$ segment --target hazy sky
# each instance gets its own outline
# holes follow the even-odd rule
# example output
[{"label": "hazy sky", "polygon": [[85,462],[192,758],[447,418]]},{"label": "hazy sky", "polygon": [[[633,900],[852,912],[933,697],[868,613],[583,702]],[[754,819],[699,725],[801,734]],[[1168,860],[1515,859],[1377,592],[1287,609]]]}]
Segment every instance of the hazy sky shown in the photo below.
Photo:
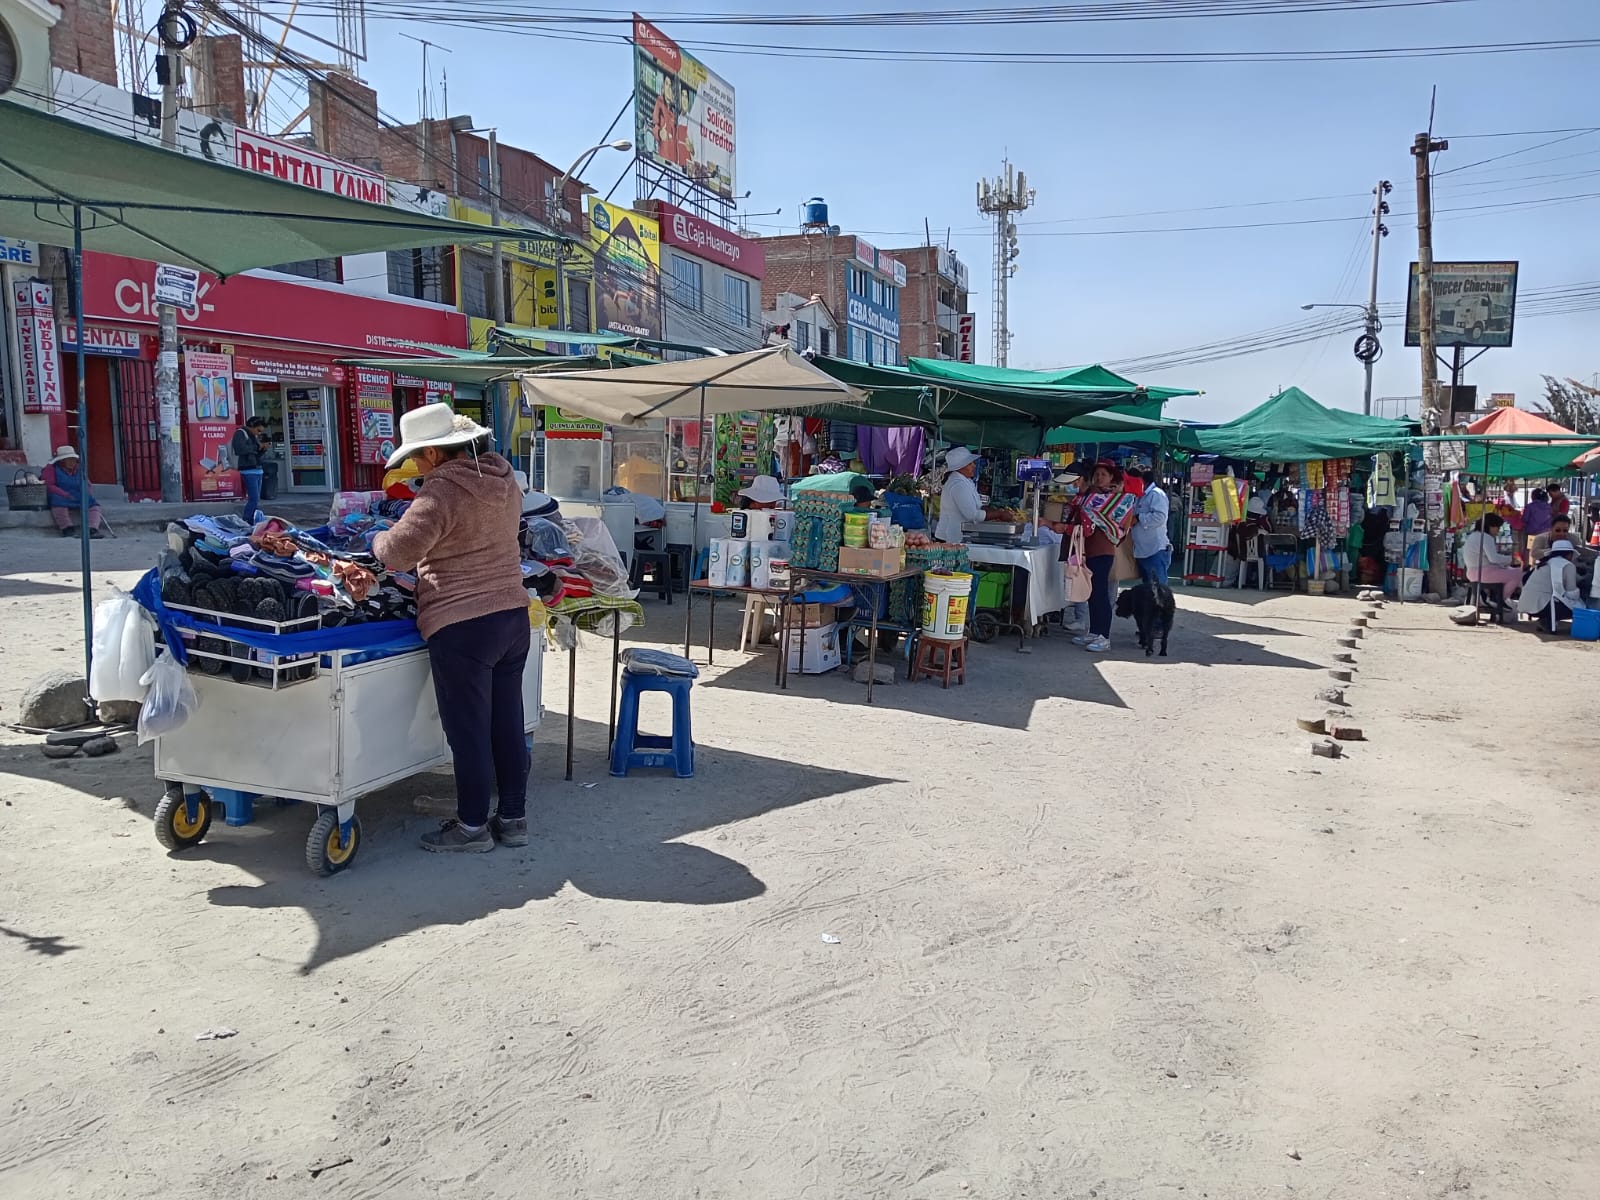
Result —
[{"label": "hazy sky", "polygon": [[[1021,258],[1011,291],[1012,366],[1043,367],[1132,358],[1229,338],[1308,318],[1301,303],[1366,299],[1369,190],[1380,177],[1394,181],[1379,300],[1403,304],[1406,267],[1415,254],[1413,135],[1427,127],[1430,87],[1439,85],[1435,133],[1451,139],[1435,194],[1437,259],[1520,259],[1522,291],[1599,280],[1600,130],[1533,150],[1565,134],[1467,138],[1501,132],[1579,129],[1600,124],[1592,81],[1600,50],[1329,63],[1042,66],[812,60],[693,50],[737,89],[739,186],[760,225],[793,231],[802,199],[825,196],[834,222],[883,246],[921,241],[925,217],[940,240],[945,230],[971,270],[981,361],[990,361],[991,238],[974,205],[974,184],[1009,155],[1038,191],[1036,206],[1022,217]],[[752,0],[692,0],[654,5],[645,13],[679,40],[953,50],[1153,51],[1362,49],[1600,37],[1600,4],[1592,0],[1474,0],[1342,13],[1021,26],[833,29],[695,27],[672,19],[692,11],[777,12]],[[422,52],[401,30],[444,44],[450,108],[561,165],[599,139],[632,87],[628,46],[377,20],[386,0],[368,0],[371,57],[364,72],[388,112],[408,120],[416,115]],[[1179,405],[1178,415],[1224,420],[1294,383],[1330,405],[1360,406],[1361,371],[1346,333],[1308,345],[1138,377],[1204,388],[1206,397]],[[1540,373],[1589,377],[1600,369],[1596,313],[1519,317],[1514,349],[1488,352],[1466,376],[1483,391],[1514,391],[1525,408],[1541,393]],[[1398,318],[1386,326],[1376,394],[1418,394],[1419,355],[1403,348]],[[880,0],[812,0],[809,14],[912,7]],[[603,193],[624,169],[624,155],[607,155],[586,176]],[[1157,233],[1109,231],[1309,221],[1258,228]],[[1584,198],[1534,207],[1457,209],[1574,196]]]}]

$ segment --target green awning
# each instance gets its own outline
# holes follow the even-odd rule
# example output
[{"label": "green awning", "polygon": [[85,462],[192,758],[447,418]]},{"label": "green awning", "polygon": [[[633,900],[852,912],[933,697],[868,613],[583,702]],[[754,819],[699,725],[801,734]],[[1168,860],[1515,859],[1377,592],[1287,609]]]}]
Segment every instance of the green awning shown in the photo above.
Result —
[{"label": "green awning", "polygon": [[1574,467],[1574,459],[1600,446],[1600,439],[1574,434],[1550,438],[1547,442],[1532,441],[1524,434],[1515,439],[1477,435],[1447,435],[1415,439],[1422,444],[1438,444],[1452,468],[1457,464],[1464,473],[1488,479],[1514,479],[1547,480],[1568,478],[1581,468]]},{"label": "green awning", "polygon": [[1265,462],[1297,462],[1357,457],[1406,446],[1416,428],[1408,422],[1367,416],[1346,410],[1328,408],[1293,386],[1253,410],[1229,422],[1207,429],[1182,431],[1183,444],[1198,451],[1235,459]]},{"label": "green awning", "polygon": [[[222,276],[283,263],[413,247],[484,242],[485,227],[352,199],[155,147],[0,99],[0,228],[8,236],[62,246],[73,243],[73,206],[82,208],[84,249],[201,269]],[[506,227],[505,237],[523,239],[551,236],[532,230]]]},{"label": "green awning", "polygon": [[1100,444],[1104,443],[1157,444],[1173,436],[1183,427],[1181,422],[1128,415],[1119,406],[1079,417],[1048,430],[1045,445]]},{"label": "green awning", "polygon": [[1172,398],[1201,395],[1197,390],[1140,385],[1098,364],[1082,367],[1038,371],[969,364],[935,359],[911,358],[908,367],[918,373],[962,382],[1017,387],[1063,387],[1088,388],[1110,393],[1123,392],[1131,399],[1116,409],[1123,414],[1148,419],[1160,419],[1162,405]]}]

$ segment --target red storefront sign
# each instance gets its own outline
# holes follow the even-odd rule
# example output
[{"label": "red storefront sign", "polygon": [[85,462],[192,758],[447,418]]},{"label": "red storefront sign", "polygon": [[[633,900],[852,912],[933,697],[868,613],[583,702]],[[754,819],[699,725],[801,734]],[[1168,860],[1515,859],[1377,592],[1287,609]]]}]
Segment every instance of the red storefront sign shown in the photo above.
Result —
[{"label": "red storefront sign", "polygon": [[[144,336],[133,330],[107,328],[102,326],[86,326],[84,332],[84,350],[87,355],[136,359],[147,357]],[[66,353],[75,353],[77,349],[74,327],[69,322],[62,331],[61,348]]]},{"label": "red storefront sign", "polygon": [[957,361],[965,363],[975,363],[975,314],[958,314]]},{"label": "red storefront sign", "polygon": [[646,202],[639,207],[653,213],[659,222],[661,243],[678,248],[747,276],[761,280],[765,272],[765,250],[759,243],[741,237],[666,202]]},{"label": "red storefront sign", "polygon": [[242,478],[232,458],[230,444],[240,419],[234,405],[233,362],[229,355],[190,351],[185,354],[185,377],[184,381],[186,428],[185,444],[191,495],[200,500],[238,499],[244,496]]},{"label": "red storefront sign", "polygon": [[346,369],[331,360],[305,356],[291,356],[275,352],[235,348],[235,377],[245,379],[273,382],[282,380],[342,384],[346,377]]},{"label": "red storefront sign", "polygon": [[19,353],[23,390],[23,412],[28,413],[60,413],[64,411],[64,396],[52,291],[50,285],[36,281],[24,281],[15,285],[13,297],[18,333]]},{"label": "red storefront sign", "polygon": [[387,187],[383,177],[313,151],[237,128],[235,132],[235,165],[244,170],[274,177],[301,186],[379,205],[388,205]]},{"label": "red storefront sign", "polygon": [[[468,346],[468,319],[456,311],[367,297],[337,289],[246,275],[234,276],[225,282],[212,275],[202,275],[195,307],[178,311],[181,330],[365,351],[406,351],[429,345]],[[87,318],[120,323],[156,325],[157,315],[153,287],[156,263],[90,252],[84,255],[84,309]]]}]

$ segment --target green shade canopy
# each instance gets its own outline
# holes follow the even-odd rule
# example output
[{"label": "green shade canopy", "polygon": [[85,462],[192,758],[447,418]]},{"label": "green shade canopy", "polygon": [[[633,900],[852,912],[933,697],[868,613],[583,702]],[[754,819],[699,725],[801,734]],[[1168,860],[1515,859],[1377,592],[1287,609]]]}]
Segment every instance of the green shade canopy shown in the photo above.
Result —
[{"label": "green shade canopy", "polygon": [[1415,439],[1423,444],[1437,444],[1447,466],[1485,479],[1519,479],[1542,480],[1567,478],[1581,468],[1574,467],[1574,458],[1600,446],[1600,439],[1574,434],[1555,436],[1544,442],[1529,440],[1524,433],[1515,439],[1491,436],[1453,435]]},{"label": "green shade canopy", "polygon": [[1047,446],[1112,443],[1158,444],[1176,435],[1183,427],[1181,422],[1128,415],[1121,405],[1098,412],[1084,415],[1048,430],[1045,440]]},{"label": "green shade canopy", "polygon": [[[1143,408],[1152,403],[1160,404],[1171,398],[1200,395],[1199,390],[1142,386],[1100,365],[1039,371],[979,365],[933,359],[911,358],[908,367],[915,372],[959,382],[1016,387],[1062,387],[1085,388],[1108,392],[1122,392],[1138,399],[1128,407]],[[1149,416],[1144,411],[1128,415]]]},{"label": "green shade canopy", "polygon": [[[0,99],[0,228],[9,236],[56,245],[72,244],[74,205],[82,209],[84,249],[201,269],[220,276],[290,262],[422,246],[483,243],[486,227],[359,201],[158,148]],[[504,237],[529,240],[551,235],[506,226]]]},{"label": "green shade canopy", "polygon": [[1181,443],[1202,453],[1215,454],[1230,458],[1268,462],[1297,462],[1356,457],[1405,446],[1415,430],[1409,422],[1379,418],[1323,406],[1298,388],[1291,387],[1257,408],[1225,424],[1202,430],[1183,430]]}]

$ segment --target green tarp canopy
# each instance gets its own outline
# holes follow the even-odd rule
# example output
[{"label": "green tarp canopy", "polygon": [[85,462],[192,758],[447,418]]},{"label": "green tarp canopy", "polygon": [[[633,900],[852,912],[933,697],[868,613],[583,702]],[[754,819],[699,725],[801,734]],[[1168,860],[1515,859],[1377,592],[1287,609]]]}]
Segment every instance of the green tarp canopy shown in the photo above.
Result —
[{"label": "green tarp canopy", "polygon": [[1437,444],[1446,467],[1486,479],[1565,479],[1574,473],[1573,459],[1600,446],[1600,439],[1573,434],[1542,443],[1526,440],[1526,434],[1515,440],[1490,437],[1449,435],[1416,439],[1425,444]]},{"label": "green tarp canopy", "polygon": [[1236,459],[1266,462],[1297,462],[1356,457],[1405,446],[1416,430],[1409,422],[1373,417],[1323,406],[1298,388],[1290,387],[1257,408],[1229,422],[1205,430],[1182,430],[1180,444],[1200,452]]},{"label": "green tarp canopy", "polygon": [[[340,196],[155,147],[0,99],[0,229],[12,237],[65,246],[73,245],[73,207],[81,209],[84,249],[200,269],[221,276],[284,263],[413,247],[484,242],[487,228]],[[552,235],[506,226],[506,238],[537,239]]]},{"label": "green tarp canopy", "polygon": [[1140,385],[1098,364],[1082,367],[1039,371],[987,366],[913,357],[909,362],[910,368],[920,373],[960,382],[982,383],[1006,386],[1092,388],[1108,392],[1123,392],[1139,399],[1114,406],[1108,411],[1121,415],[1156,420],[1162,419],[1164,402],[1174,398],[1201,395],[1197,390]]}]

